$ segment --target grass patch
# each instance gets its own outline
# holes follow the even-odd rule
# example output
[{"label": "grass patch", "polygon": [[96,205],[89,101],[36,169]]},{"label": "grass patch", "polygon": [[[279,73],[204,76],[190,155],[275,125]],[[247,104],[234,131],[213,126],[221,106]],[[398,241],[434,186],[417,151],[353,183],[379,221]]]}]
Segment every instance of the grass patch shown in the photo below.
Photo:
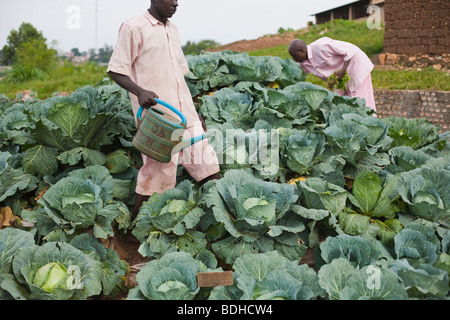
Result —
[{"label": "grass patch", "polygon": [[450,91],[450,74],[444,71],[435,70],[431,66],[420,71],[418,70],[380,70],[374,69],[372,72],[372,81],[375,89],[392,90],[427,90]]},{"label": "grass patch", "polygon": [[292,58],[291,57],[288,52],[288,45],[280,45],[274,47],[249,51],[248,54],[252,56],[278,56],[284,59],[288,58]]},{"label": "grass patch", "polygon": [[34,80],[21,83],[9,83],[7,80],[8,74],[0,83],[0,94],[4,94],[10,99],[14,99],[18,93],[27,90],[31,90],[37,93],[39,99],[45,99],[50,97],[54,92],[63,92],[72,93],[79,87],[87,85],[94,85],[101,81],[108,76],[106,72],[106,66],[100,66],[94,63],[89,63],[75,67],[72,63],[65,63],[62,66],[52,71],[42,80]]}]

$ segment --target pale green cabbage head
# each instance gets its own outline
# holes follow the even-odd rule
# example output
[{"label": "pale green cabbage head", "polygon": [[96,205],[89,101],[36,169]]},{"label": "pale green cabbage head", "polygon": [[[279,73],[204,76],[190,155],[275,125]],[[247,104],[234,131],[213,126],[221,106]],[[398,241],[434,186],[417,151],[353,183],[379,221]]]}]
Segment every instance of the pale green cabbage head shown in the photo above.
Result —
[{"label": "pale green cabbage head", "polygon": [[27,300],[84,300],[91,296],[100,294],[102,290],[102,284],[101,280],[102,274],[101,263],[78,249],[67,243],[59,242],[50,242],[40,246],[35,245],[24,247],[15,255],[13,262],[13,269],[15,282],[14,286],[10,286],[4,285],[5,290],[16,296],[18,293],[16,289],[20,286],[20,299]]},{"label": "pale green cabbage head", "polygon": [[67,270],[65,266],[60,263],[55,262],[51,262],[39,268],[35,275],[33,279],[33,284],[34,284],[40,287],[45,291],[49,293],[54,292],[56,288],[60,287],[67,288],[64,281],[67,275]]}]

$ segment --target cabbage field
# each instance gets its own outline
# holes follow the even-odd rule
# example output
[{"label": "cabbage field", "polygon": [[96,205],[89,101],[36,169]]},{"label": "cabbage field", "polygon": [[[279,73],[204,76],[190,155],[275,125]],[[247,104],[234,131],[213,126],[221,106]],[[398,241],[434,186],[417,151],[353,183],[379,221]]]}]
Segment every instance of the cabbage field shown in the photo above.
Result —
[{"label": "cabbage field", "polygon": [[[448,299],[450,263],[450,135],[423,119],[390,118],[378,119],[361,99],[340,96],[305,80],[305,74],[293,60],[274,57],[253,57],[246,54],[224,51],[187,57],[190,69],[186,79],[197,107],[208,128],[208,136],[221,162],[221,179],[200,186],[180,166],[176,188],[152,196],[143,205],[135,222],[130,217],[138,169],[143,161],[131,142],[136,129],[128,95],[124,90],[107,80],[94,86],[81,87],[70,95],[23,102],[0,98],[0,300],[86,300],[119,296],[129,300],[346,300],[369,299],[396,300],[423,299]],[[105,240],[123,235],[128,231],[140,242],[138,254],[149,260],[137,272],[134,286],[127,280],[133,268]],[[233,271],[233,286],[199,287],[197,273]]]}]

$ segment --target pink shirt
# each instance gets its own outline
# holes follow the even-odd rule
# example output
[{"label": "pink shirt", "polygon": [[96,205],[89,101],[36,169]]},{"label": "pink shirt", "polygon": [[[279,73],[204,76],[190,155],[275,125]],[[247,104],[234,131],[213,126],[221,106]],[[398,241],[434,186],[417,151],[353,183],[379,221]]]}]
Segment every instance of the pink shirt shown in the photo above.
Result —
[{"label": "pink shirt", "polygon": [[342,69],[345,61],[350,60],[347,71],[351,79],[348,85],[350,91],[353,91],[360,86],[371,72],[374,66],[365,53],[356,46],[350,43],[331,39],[326,36],[315,41],[307,46],[308,59],[299,64],[307,74],[311,73],[324,80],[338,70]]},{"label": "pink shirt", "polygon": [[[185,81],[184,75],[190,71],[182,49],[177,27],[169,21],[165,25],[152,16],[147,10],[144,14],[131,19],[122,24],[119,30],[118,40],[108,66],[107,72],[111,71],[129,76],[138,86],[156,93],[159,97],[181,111],[186,116],[188,128],[199,122],[199,118],[192,100],[190,91]],[[130,93],[134,114],[136,114],[139,106],[137,97]],[[175,114],[164,107],[157,105],[159,109],[179,119]]]}]

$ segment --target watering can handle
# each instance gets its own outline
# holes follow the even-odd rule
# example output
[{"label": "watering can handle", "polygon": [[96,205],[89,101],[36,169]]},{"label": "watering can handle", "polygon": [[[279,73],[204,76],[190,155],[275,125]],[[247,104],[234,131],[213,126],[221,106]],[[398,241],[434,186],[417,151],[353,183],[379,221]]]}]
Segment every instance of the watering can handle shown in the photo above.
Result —
[{"label": "watering can handle", "polygon": [[[183,113],[182,113],[174,107],[168,103],[164,101],[157,98],[155,98],[155,100],[157,103],[162,105],[166,107],[175,113],[180,117],[182,126],[186,126],[187,122],[187,121]],[[142,106],[141,106],[138,111],[137,115],[138,119],[142,121],[142,113],[144,109]]]}]

